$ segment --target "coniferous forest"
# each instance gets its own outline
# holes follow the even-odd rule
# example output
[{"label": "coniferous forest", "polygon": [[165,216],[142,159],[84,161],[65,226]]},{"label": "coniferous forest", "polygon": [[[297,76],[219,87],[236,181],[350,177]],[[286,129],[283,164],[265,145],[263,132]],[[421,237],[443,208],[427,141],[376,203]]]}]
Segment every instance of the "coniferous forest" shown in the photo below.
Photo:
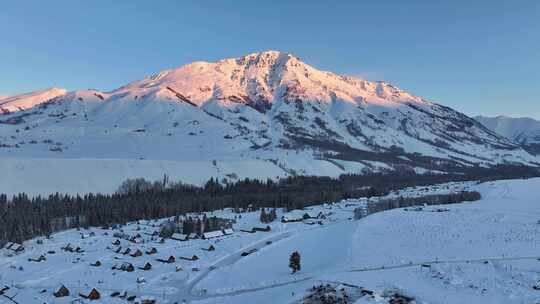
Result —
[{"label": "coniferous forest", "polygon": [[204,186],[200,187],[169,181],[166,176],[160,181],[151,182],[143,179],[128,179],[121,185],[116,193],[107,195],[102,194],[70,195],[56,193],[46,197],[30,197],[23,193],[10,198],[5,195],[0,195],[0,247],[7,241],[20,242],[38,236],[47,236],[54,232],[71,228],[93,226],[108,226],[143,219],[155,219],[195,212],[210,211],[230,207],[240,211],[249,207],[257,209],[261,207],[295,209],[301,209],[306,206],[336,201],[346,198],[384,195],[394,189],[453,181],[480,180],[489,180],[532,177],[540,175],[538,170],[530,167],[512,166],[501,166],[489,169],[477,167],[469,170],[467,174],[420,175],[410,171],[397,171],[360,175],[343,175],[338,178],[298,176],[282,179],[278,181],[269,180],[263,181],[246,179],[232,183],[210,179]]}]

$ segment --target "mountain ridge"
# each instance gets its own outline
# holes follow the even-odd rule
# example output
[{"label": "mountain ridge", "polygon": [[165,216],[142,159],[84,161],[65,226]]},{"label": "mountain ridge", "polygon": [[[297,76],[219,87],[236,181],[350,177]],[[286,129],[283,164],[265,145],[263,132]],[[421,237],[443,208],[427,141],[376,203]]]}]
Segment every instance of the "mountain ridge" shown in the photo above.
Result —
[{"label": "mountain ridge", "polygon": [[493,166],[503,164],[538,166],[538,159],[525,151],[516,143],[490,130],[475,120],[457,111],[411,94],[385,82],[374,82],[319,70],[301,61],[298,57],[285,52],[267,51],[213,62],[196,62],[160,72],[107,92],[90,89],[67,92],[11,113],[0,114],[0,157],[72,159],[141,159],[207,163],[209,167],[205,174],[226,179],[235,179],[254,175],[251,169],[240,164],[258,162],[272,175],[259,172],[255,175],[263,178],[276,176],[275,168],[284,175],[336,175],[350,173],[378,172],[382,170],[414,170],[418,172],[458,171],[477,166]]},{"label": "mountain ridge", "polygon": [[53,88],[46,89],[42,90],[10,96],[0,97],[0,113],[7,113],[19,111],[28,109],[47,101],[59,96],[67,94],[67,90],[53,87]]},{"label": "mountain ridge", "polygon": [[517,117],[517,118],[501,115],[495,117],[477,116],[473,117],[490,129],[514,141],[520,145],[531,154],[540,155],[540,121],[529,117]]}]

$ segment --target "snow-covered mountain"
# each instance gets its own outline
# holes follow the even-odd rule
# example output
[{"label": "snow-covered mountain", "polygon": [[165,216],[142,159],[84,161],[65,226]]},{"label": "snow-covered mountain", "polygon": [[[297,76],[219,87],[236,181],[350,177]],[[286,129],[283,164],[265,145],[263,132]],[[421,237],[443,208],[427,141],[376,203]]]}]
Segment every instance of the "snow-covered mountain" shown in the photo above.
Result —
[{"label": "snow-covered mountain", "polygon": [[[38,166],[45,172],[62,168],[62,160],[82,159],[88,162],[89,174],[108,176],[123,170],[118,179],[134,174],[137,167],[157,168],[152,173],[165,171],[173,177],[197,183],[213,176],[230,179],[242,177],[272,177],[296,174],[338,175],[342,173],[408,167],[418,171],[454,169],[460,166],[483,165],[506,163],[538,164],[538,160],[515,143],[501,136],[461,113],[413,95],[385,82],[373,82],[318,70],[290,54],[273,50],[215,62],[197,62],[162,72],[111,91],[83,90],[68,92],[56,89],[40,98],[27,99],[12,97],[1,102],[12,112],[0,116],[0,156],[10,161],[0,161],[0,167],[8,171],[23,167],[26,175],[38,176],[35,162],[30,164],[28,159],[54,159],[55,166],[41,160]],[[73,180],[71,171],[61,176],[66,180]],[[121,163],[121,168],[113,167]]]},{"label": "snow-covered mountain", "polygon": [[490,117],[476,116],[475,119],[490,129],[520,144],[528,151],[533,154],[540,155],[540,121],[529,118],[515,118],[504,116]]},{"label": "snow-covered mountain", "polygon": [[35,106],[59,96],[64,95],[68,92],[64,89],[56,88],[52,88],[44,90],[22,94],[9,97],[5,96],[5,97],[0,96],[0,113],[6,113],[15,112],[31,108]]}]

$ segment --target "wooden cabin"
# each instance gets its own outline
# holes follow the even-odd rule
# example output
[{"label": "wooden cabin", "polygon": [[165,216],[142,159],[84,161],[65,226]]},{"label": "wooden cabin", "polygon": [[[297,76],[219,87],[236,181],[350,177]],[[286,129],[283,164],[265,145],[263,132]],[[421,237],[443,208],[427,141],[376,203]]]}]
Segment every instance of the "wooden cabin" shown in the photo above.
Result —
[{"label": "wooden cabin", "polygon": [[10,290],[10,287],[6,286],[2,287],[0,289],[0,296],[5,294],[6,292]]},{"label": "wooden cabin", "polygon": [[24,251],[25,249],[23,245],[21,244],[10,242],[9,242],[4,246],[4,250],[5,249],[14,253],[19,253]]},{"label": "wooden cabin", "polygon": [[215,231],[207,232],[203,233],[202,239],[210,239],[224,236],[224,234],[221,230],[217,230]]},{"label": "wooden cabin", "polygon": [[152,266],[148,261],[144,266],[139,268],[140,269],[146,271],[148,271],[152,269]]},{"label": "wooden cabin", "polygon": [[199,257],[195,255],[194,254],[191,258],[187,257],[181,257],[181,259],[191,261],[195,261],[199,259]]},{"label": "wooden cabin", "polygon": [[135,270],[134,266],[130,263],[122,263],[121,267],[120,265],[120,270],[128,272],[133,272]]},{"label": "wooden cabin", "polygon": [[90,293],[84,294],[80,293],[79,295],[84,298],[90,300],[99,300],[101,297],[100,293],[94,288],[89,292]]},{"label": "wooden cabin", "polygon": [[176,258],[175,257],[171,255],[171,256],[168,257],[168,259],[157,259],[157,261],[164,263],[172,263],[176,262]]},{"label": "wooden cabin", "polygon": [[252,231],[253,230],[255,232],[270,232],[271,230],[271,228],[268,224],[267,226],[262,228],[260,227],[253,227]]},{"label": "wooden cabin", "polygon": [[148,255],[152,255],[157,253],[158,252],[156,248],[154,247],[153,246],[150,250],[146,251],[147,256]]},{"label": "wooden cabin", "polygon": [[57,291],[52,294],[57,298],[65,297],[70,295],[70,291],[63,285],[61,285],[57,290]]},{"label": "wooden cabin", "polygon": [[200,239],[200,236],[196,233],[191,233],[188,235],[188,239]]},{"label": "wooden cabin", "polygon": [[34,258],[29,258],[28,261],[35,262],[39,262],[46,261],[46,257],[43,255],[38,256],[40,257]]},{"label": "wooden cabin", "polygon": [[140,302],[142,304],[155,304],[156,302],[156,300],[152,297],[148,297],[144,296],[146,297],[141,297]]},{"label": "wooden cabin", "polygon": [[188,235],[186,234],[177,233],[173,233],[173,236],[172,234],[171,239],[179,241],[187,241],[188,239]]},{"label": "wooden cabin", "polygon": [[136,235],[132,236],[129,240],[132,242],[137,244],[145,242],[144,241],[144,240],[140,234],[138,232]]},{"label": "wooden cabin", "polygon": [[133,257],[139,257],[143,255],[143,252],[141,250],[137,249],[136,251],[131,254],[129,254]]},{"label": "wooden cabin", "polygon": [[111,268],[114,270],[119,270],[129,272],[133,272],[135,270],[134,266],[130,263],[124,262],[126,263],[122,263],[120,266],[116,265],[115,265]]},{"label": "wooden cabin", "polygon": [[99,267],[103,264],[98,260],[94,263],[93,263],[89,265],[95,267]]}]

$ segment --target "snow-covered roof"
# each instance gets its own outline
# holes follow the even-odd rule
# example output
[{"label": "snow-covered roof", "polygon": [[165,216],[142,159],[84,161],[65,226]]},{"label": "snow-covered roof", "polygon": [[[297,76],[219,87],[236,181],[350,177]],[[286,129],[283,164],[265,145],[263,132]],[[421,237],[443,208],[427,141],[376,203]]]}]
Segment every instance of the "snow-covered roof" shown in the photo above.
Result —
[{"label": "snow-covered roof", "polygon": [[185,240],[189,237],[188,236],[187,234],[175,233],[171,236],[172,239],[179,240]]},{"label": "snow-covered roof", "polygon": [[227,229],[226,229],[223,231],[225,235],[229,235],[234,233],[234,230],[231,228]]},{"label": "snow-covered roof", "polygon": [[224,236],[224,233],[220,230],[216,230],[218,231],[213,231],[204,233],[203,236],[206,239],[218,237]]},{"label": "snow-covered roof", "polygon": [[4,248],[14,251],[20,251],[24,250],[24,246],[20,244],[16,243],[8,243]]}]

